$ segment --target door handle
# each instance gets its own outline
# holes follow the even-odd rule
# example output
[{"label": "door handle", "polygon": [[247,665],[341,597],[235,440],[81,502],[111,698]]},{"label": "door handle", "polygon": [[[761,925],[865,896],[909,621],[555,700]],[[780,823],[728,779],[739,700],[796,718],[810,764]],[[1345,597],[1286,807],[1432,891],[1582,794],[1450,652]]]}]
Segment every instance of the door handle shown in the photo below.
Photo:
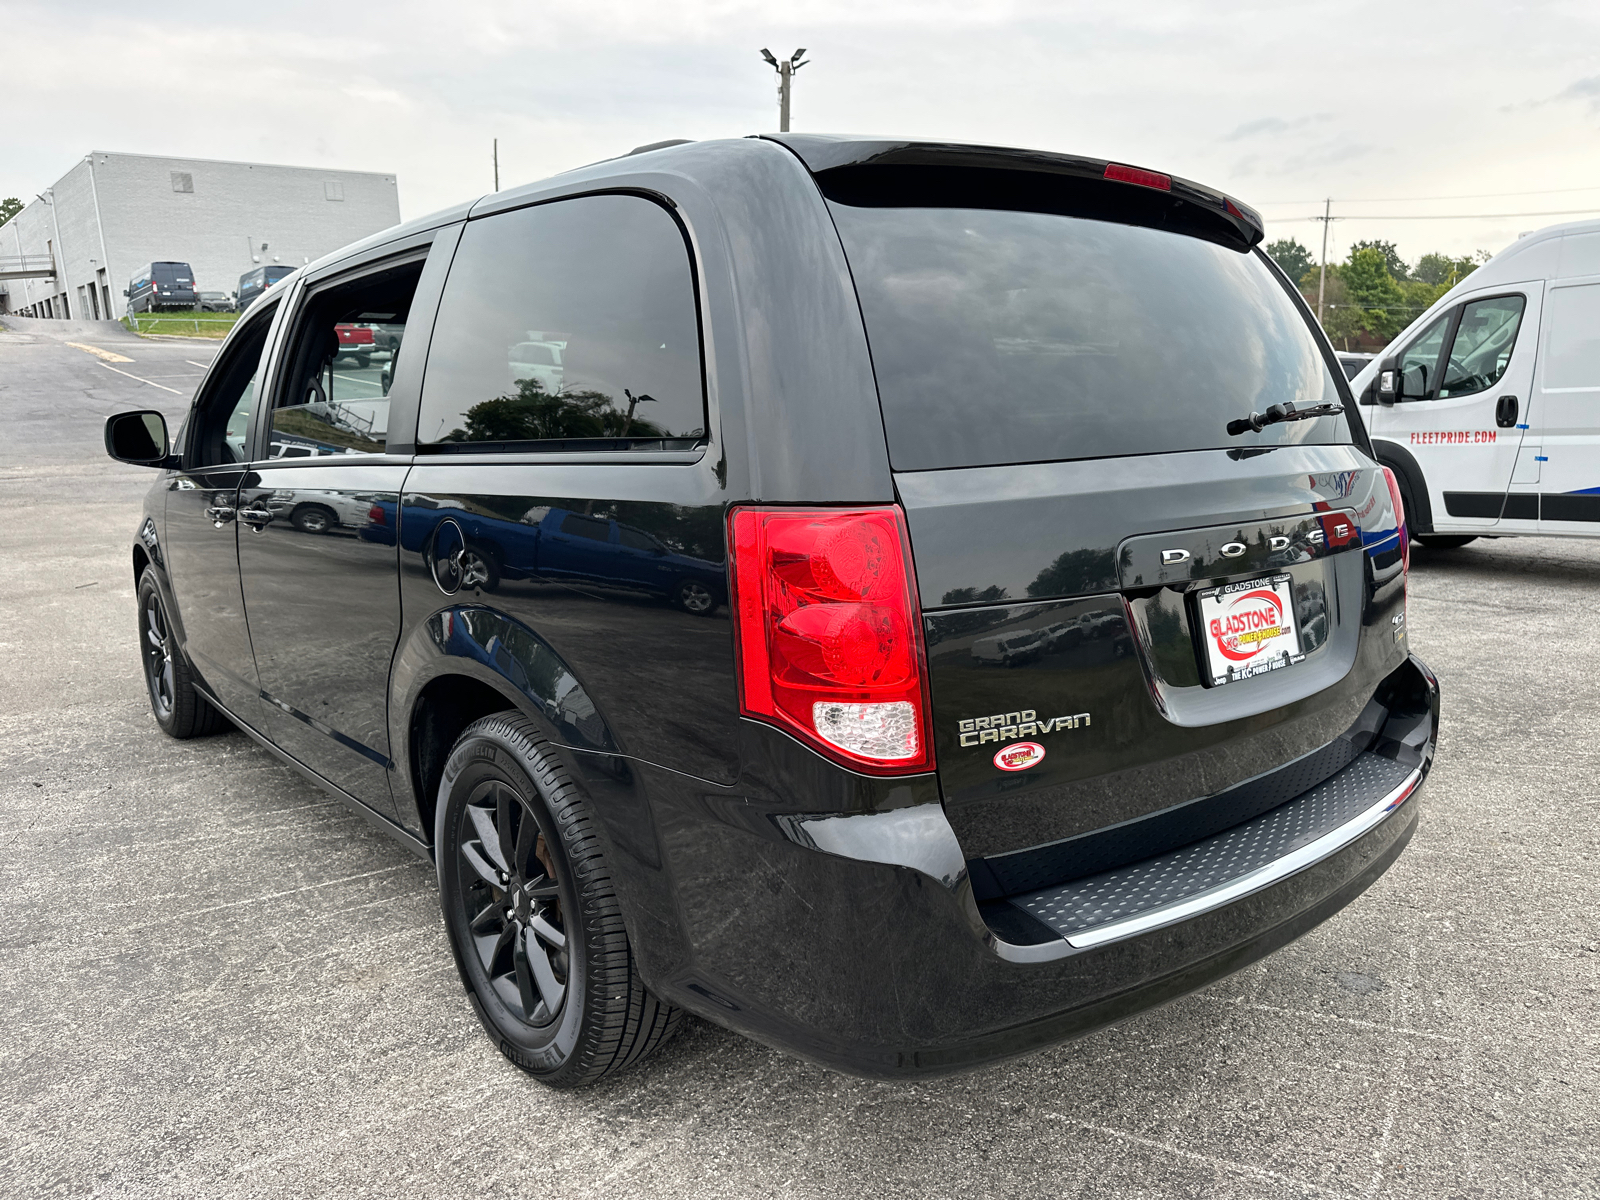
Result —
[{"label": "door handle", "polygon": [[225,505],[210,505],[205,510],[205,514],[214,524],[218,529],[226,523],[235,519],[235,508]]},{"label": "door handle", "polygon": [[251,507],[238,510],[237,517],[258,531],[265,527],[273,518],[274,514],[268,509]]},{"label": "door handle", "polygon": [[1496,405],[1496,425],[1501,428],[1513,428],[1516,424],[1519,410],[1518,397],[1511,395],[1506,395],[1499,398]]}]

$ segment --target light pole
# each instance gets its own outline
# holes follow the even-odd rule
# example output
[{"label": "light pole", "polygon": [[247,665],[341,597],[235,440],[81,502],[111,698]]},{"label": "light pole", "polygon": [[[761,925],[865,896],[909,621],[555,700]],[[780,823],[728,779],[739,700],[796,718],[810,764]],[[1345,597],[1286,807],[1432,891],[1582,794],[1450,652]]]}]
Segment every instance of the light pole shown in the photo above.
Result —
[{"label": "light pole", "polygon": [[790,114],[793,73],[810,60],[804,60],[805,48],[797,49],[790,59],[780,62],[768,49],[763,48],[761,52],[764,59],[779,73],[779,132],[788,132],[790,125]]}]

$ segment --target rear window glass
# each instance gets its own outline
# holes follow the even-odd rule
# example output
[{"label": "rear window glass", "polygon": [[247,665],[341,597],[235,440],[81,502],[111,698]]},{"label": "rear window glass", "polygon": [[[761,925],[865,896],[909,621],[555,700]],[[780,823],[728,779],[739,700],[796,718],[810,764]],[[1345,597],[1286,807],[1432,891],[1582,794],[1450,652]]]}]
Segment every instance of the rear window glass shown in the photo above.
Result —
[{"label": "rear window glass", "polygon": [[558,448],[572,442],[676,448],[692,447],[706,432],[696,292],[684,235],[672,215],[651,200],[629,195],[601,195],[553,202],[470,221],[462,235],[440,303],[424,379],[418,442],[443,448]]},{"label": "rear window glass", "polygon": [[1350,442],[1350,429],[1344,416],[1285,422],[1231,438],[1226,424],[1276,403],[1343,403],[1337,386],[1303,316],[1262,259],[1209,242],[1165,231],[1054,214],[983,209],[858,207],[831,204],[856,283],[876,372],[892,463],[897,470],[917,470],[1279,444]]}]

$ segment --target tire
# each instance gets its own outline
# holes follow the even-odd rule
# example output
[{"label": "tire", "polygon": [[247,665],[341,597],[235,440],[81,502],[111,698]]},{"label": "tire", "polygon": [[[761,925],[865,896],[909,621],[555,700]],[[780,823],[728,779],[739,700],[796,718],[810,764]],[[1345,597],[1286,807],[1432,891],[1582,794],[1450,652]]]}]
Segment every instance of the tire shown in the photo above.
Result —
[{"label": "tire", "polygon": [[1430,549],[1439,550],[1446,550],[1455,549],[1477,540],[1477,535],[1452,535],[1426,534],[1414,536],[1413,540]]},{"label": "tire", "polygon": [[516,712],[504,712],[480,719],[462,733],[445,764],[438,796],[435,843],[444,920],[461,977],[478,1020],[506,1058],[541,1082],[554,1087],[582,1087],[634,1063],[672,1037],[682,1013],[651,995],[639,978],[589,804],[554,761],[534,724]]},{"label": "tire", "polygon": [[359,354],[354,356],[355,361],[358,369],[365,369],[369,367],[371,363],[370,355],[364,354]]},{"label": "tire", "polygon": [[327,532],[339,525],[336,515],[328,508],[318,505],[304,505],[294,510],[290,522],[302,532],[316,534]]},{"label": "tire", "polygon": [[462,552],[460,560],[461,576],[459,590],[463,591],[474,588],[486,592],[493,592],[499,585],[501,578],[497,562],[489,551],[469,543]]},{"label": "tire", "polygon": [[141,577],[137,591],[139,640],[144,675],[153,715],[165,734],[180,740],[214,733],[225,725],[227,719],[195,689],[192,672],[175,637],[154,569],[148,566]]},{"label": "tire", "polygon": [[693,615],[709,617],[713,615],[719,606],[719,602],[714,591],[702,582],[692,579],[686,579],[679,582],[673,592],[674,603],[683,610]]}]

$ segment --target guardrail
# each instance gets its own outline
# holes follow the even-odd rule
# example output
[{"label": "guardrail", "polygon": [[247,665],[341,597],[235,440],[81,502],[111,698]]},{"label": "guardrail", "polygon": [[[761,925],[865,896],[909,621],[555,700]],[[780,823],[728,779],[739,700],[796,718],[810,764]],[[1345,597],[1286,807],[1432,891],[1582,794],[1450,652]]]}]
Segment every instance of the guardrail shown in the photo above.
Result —
[{"label": "guardrail", "polygon": [[21,255],[19,256],[0,256],[0,278],[20,279],[25,278],[54,278],[55,272],[54,262],[49,255]]}]

